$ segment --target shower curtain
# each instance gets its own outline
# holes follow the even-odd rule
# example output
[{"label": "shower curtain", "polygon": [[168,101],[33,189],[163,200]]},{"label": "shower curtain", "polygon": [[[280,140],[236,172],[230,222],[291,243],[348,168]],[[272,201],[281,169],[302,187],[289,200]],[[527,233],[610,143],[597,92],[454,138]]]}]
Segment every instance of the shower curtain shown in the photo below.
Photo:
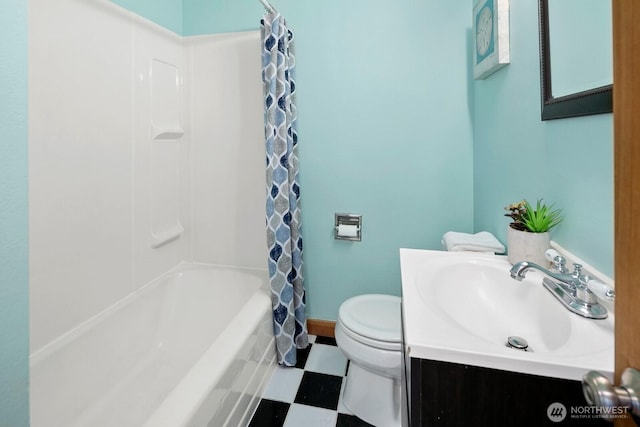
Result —
[{"label": "shower curtain", "polygon": [[266,177],[267,200],[266,207],[268,257],[274,325],[278,363],[287,366],[296,366],[296,349],[308,347],[308,339],[306,326],[305,293],[303,284],[302,241],[300,222],[297,143],[295,95],[295,59],[293,45],[293,32],[287,28],[285,20],[277,13],[267,13],[261,22],[263,81],[265,109]]}]

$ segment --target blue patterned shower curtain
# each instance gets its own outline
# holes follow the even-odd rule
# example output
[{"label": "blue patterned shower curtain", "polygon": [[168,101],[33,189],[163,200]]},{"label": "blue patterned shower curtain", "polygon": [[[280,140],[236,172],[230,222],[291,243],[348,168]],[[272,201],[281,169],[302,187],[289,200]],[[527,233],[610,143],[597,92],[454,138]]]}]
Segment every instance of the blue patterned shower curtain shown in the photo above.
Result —
[{"label": "blue patterned shower curtain", "polygon": [[295,59],[293,45],[293,32],[287,28],[285,21],[278,13],[266,14],[261,22],[263,81],[265,109],[266,169],[266,184],[267,194],[266,209],[268,260],[277,354],[279,364],[287,366],[296,366],[296,348],[307,348],[308,342],[306,325],[305,294],[302,270],[302,239],[300,227],[300,219],[297,144],[295,93]]}]

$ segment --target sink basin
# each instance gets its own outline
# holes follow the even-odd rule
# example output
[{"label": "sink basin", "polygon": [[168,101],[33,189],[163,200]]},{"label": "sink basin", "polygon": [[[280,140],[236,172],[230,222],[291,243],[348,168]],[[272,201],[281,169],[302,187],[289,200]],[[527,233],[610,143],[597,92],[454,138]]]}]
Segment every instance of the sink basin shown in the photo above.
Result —
[{"label": "sink basin", "polygon": [[[536,271],[529,271],[522,283],[512,279],[509,273],[511,265],[504,256],[469,253],[401,249],[401,257],[404,329],[406,350],[411,357],[454,362],[546,376],[580,380],[583,374],[590,370],[598,370],[612,377],[614,353],[613,315],[603,320],[586,319],[567,310],[542,286],[543,274]],[[513,336],[524,338],[529,346],[527,352],[507,347],[507,339]]]},{"label": "sink basin", "polygon": [[524,282],[518,282],[510,278],[509,271],[502,258],[492,259],[457,257],[439,258],[424,264],[420,269],[418,280],[423,284],[418,290],[425,306],[443,316],[452,325],[491,343],[504,346],[509,336],[519,336],[525,338],[534,352],[553,351],[567,344],[571,335],[571,320],[566,309],[549,297],[548,292],[539,292],[541,278],[530,273]]}]

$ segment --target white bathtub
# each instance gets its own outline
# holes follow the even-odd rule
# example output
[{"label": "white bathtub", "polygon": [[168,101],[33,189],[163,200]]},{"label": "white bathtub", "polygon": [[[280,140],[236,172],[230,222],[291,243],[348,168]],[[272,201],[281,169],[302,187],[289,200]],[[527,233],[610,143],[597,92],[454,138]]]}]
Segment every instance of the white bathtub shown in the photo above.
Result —
[{"label": "white bathtub", "polygon": [[246,424],[258,402],[260,394],[275,365],[275,355],[270,300],[268,296],[266,271],[211,266],[199,264],[182,264],[116,305],[31,356],[31,423],[32,427],[77,426],[139,427],[144,426],[237,426]]}]

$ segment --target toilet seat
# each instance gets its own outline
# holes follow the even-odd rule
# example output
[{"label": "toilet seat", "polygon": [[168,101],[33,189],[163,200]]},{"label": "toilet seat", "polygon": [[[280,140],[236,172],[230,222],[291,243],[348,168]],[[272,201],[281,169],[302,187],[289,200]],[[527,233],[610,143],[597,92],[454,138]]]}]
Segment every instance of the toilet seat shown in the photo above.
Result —
[{"label": "toilet seat", "polygon": [[402,358],[401,329],[401,299],[395,296],[374,294],[356,296],[342,303],[335,329],[335,337],[337,345],[350,362],[348,374],[345,379],[342,398],[343,405],[354,414],[371,425],[389,427],[400,427],[402,423]]},{"label": "toilet seat", "polygon": [[339,309],[339,321],[342,325],[346,335],[363,344],[376,348],[395,351],[401,351],[401,321],[400,308],[401,298],[396,296],[376,294],[368,294],[353,297],[345,301]]}]

